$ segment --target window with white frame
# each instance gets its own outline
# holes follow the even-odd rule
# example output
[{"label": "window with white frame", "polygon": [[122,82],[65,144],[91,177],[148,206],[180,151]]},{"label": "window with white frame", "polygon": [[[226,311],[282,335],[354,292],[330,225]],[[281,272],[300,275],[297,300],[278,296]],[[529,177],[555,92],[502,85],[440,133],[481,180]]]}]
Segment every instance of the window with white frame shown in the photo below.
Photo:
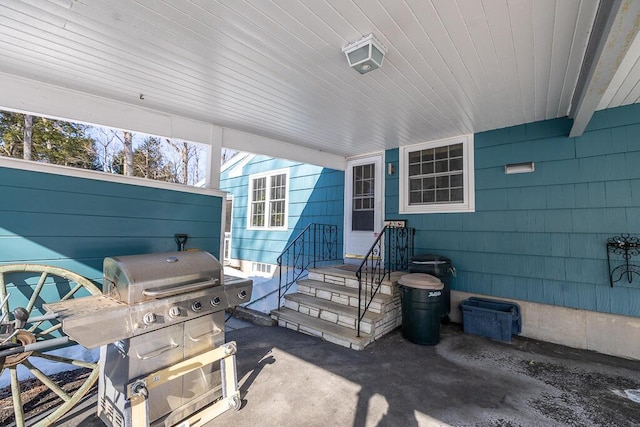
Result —
[{"label": "window with white frame", "polygon": [[280,170],[261,174],[254,174],[249,177],[249,205],[248,228],[253,229],[286,229],[287,225],[287,207],[288,185],[288,170]]},{"label": "window with white frame", "polygon": [[473,145],[473,135],[467,135],[459,137],[429,142],[400,148],[400,202],[399,207],[400,213],[435,213],[458,212],[473,212],[475,208]]}]

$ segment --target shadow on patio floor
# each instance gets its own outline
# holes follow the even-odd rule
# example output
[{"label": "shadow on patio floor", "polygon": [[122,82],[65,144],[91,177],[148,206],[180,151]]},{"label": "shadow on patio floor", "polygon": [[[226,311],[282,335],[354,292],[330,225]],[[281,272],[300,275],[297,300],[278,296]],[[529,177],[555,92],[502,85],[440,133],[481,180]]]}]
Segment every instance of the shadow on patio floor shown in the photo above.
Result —
[{"label": "shadow on patio floor", "polygon": [[238,368],[245,406],[241,411],[225,413],[213,425],[310,426],[415,426],[438,425],[511,426],[587,425],[618,426],[640,425],[640,403],[625,397],[625,390],[640,390],[640,363],[517,337],[509,344],[461,333],[458,325],[443,326],[441,343],[434,347],[419,346],[405,341],[398,330],[359,353],[281,328],[247,328],[229,333],[227,339],[238,341]]},{"label": "shadow on patio floor", "polygon": [[[238,376],[244,402],[241,411],[225,413],[211,422],[209,426],[349,426],[358,427],[381,426],[620,426],[640,425],[640,402],[633,400],[640,386],[640,363],[517,337],[509,344],[461,333],[458,325],[443,326],[441,343],[434,347],[419,346],[405,341],[397,330],[359,353],[354,351],[282,328],[251,326],[227,332],[227,340],[238,342]],[[67,418],[69,425],[100,425],[90,411],[95,411],[95,395],[92,405],[88,405],[83,414]]]}]

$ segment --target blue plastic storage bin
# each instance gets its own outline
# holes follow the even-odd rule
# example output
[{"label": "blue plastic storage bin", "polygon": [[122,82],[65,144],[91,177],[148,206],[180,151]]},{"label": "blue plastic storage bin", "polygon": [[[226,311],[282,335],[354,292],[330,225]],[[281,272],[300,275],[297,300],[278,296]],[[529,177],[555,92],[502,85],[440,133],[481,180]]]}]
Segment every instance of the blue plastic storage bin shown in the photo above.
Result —
[{"label": "blue plastic storage bin", "polygon": [[471,297],[461,303],[461,308],[463,316],[463,329],[465,333],[469,333],[507,342],[510,342],[512,335],[521,333],[522,321],[519,304],[515,303],[475,297]]}]

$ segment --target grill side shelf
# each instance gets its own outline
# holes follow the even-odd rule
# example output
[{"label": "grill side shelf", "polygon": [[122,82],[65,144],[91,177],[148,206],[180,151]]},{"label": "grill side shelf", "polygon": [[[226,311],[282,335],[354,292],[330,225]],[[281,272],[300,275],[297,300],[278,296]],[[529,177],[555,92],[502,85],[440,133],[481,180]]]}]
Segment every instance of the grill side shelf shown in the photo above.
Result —
[{"label": "grill side shelf", "polygon": [[44,305],[48,312],[57,314],[61,321],[63,332],[75,341],[87,348],[91,349],[133,336],[129,313],[129,306],[104,295],[96,295],[57,302]]}]

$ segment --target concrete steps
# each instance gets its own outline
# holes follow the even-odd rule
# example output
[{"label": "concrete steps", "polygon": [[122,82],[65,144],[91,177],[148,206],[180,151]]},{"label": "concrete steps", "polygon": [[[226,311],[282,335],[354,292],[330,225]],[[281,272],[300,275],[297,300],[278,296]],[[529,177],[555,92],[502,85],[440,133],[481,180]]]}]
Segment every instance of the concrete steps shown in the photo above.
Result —
[{"label": "concrete steps", "polygon": [[[298,293],[304,294],[321,299],[335,302],[340,304],[357,308],[358,306],[358,289],[332,283],[322,282],[317,280],[307,279],[298,281]],[[368,310],[378,313],[382,312],[383,305],[389,301],[392,297],[388,295],[384,295],[376,294]]]},{"label": "concrete steps", "polygon": [[[354,271],[343,270],[336,267],[326,267],[322,268],[310,269],[309,272],[308,279],[327,283],[331,283],[345,286],[345,287],[357,290],[359,286],[357,278]],[[401,275],[407,273],[392,273],[391,280],[383,280],[378,293],[382,295],[392,295],[394,291],[394,286]],[[366,289],[370,291],[370,287],[368,285]]]},{"label": "concrete steps", "polygon": [[367,345],[373,341],[371,335],[362,333],[361,337],[357,337],[355,330],[330,322],[309,316],[287,308],[280,308],[282,309],[272,311],[272,316],[277,317],[279,326],[288,328],[309,335],[319,337],[327,341],[349,348],[356,350],[362,350]]},{"label": "concrete steps", "polygon": [[[339,265],[312,269],[307,278],[297,282],[298,293],[284,295],[284,307],[271,312],[271,316],[280,326],[318,337],[345,347],[359,350],[397,327],[401,324],[401,309],[397,280],[403,273],[399,272],[392,274],[391,279],[383,281],[378,292],[371,302],[360,323],[360,337],[357,337],[358,313],[358,282],[353,267]],[[371,290],[367,287],[367,295]]]},{"label": "concrete steps", "polygon": [[[352,329],[356,330],[357,326],[358,312],[358,308],[300,293],[285,295],[285,307],[298,312]],[[371,334],[375,325],[384,318],[384,314],[367,311],[364,316],[361,322],[361,332]]]}]

